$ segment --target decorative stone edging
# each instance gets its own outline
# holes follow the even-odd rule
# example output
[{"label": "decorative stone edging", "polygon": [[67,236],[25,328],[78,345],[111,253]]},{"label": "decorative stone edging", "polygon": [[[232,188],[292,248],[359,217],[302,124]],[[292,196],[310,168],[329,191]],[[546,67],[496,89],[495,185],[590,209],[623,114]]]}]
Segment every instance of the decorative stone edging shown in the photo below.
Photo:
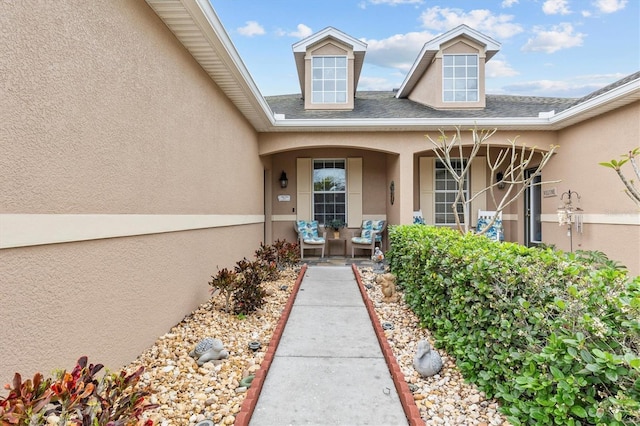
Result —
[{"label": "decorative stone edging", "polygon": [[415,402],[413,395],[406,382],[385,335],[371,300],[367,295],[357,266],[352,263],[352,268],[357,284],[371,320],[372,325],[393,380],[397,392],[404,411],[408,421],[411,426],[424,426],[425,422],[421,417],[419,410]]},{"label": "decorative stone edging", "polygon": [[292,309],[304,276],[307,269],[307,264],[304,264],[299,273],[293,288],[292,293],[285,307],[273,333],[260,368],[255,374],[254,378],[239,411],[236,415],[234,425],[237,426],[248,426],[251,418],[254,411],[267,374],[271,365],[284,330]]}]

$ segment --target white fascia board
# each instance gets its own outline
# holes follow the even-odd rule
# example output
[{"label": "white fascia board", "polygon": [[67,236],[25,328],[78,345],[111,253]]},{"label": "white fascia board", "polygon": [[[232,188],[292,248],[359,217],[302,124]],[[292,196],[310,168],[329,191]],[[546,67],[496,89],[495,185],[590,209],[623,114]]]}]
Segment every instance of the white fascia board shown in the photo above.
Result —
[{"label": "white fascia board", "polygon": [[305,127],[326,128],[360,128],[364,129],[368,128],[391,127],[437,127],[473,126],[480,127],[510,127],[533,126],[545,126],[549,125],[549,119],[541,118],[536,118],[525,117],[521,118],[486,118],[482,119],[474,118],[443,118],[421,119],[410,118],[404,119],[295,119],[275,120],[274,128],[301,128]]},{"label": "white fascia board", "polygon": [[348,45],[352,46],[354,52],[359,52],[366,51],[367,47],[367,44],[359,40],[352,37],[347,34],[332,27],[326,27],[326,28],[299,41],[293,44],[292,47],[294,53],[302,53],[306,52],[308,46],[311,45],[328,37],[332,37]]},{"label": "white fascia board", "polygon": [[246,67],[234,45],[211,4],[209,0],[196,0],[201,10],[218,38],[224,47],[235,68],[243,79],[250,91],[250,93],[257,101],[260,106],[263,110],[267,119],[273,124],[273,112],[261,93],[251,75]]},{"label": "white fascia board", "polygon": [[565,110],[557,114],[550,120],[551,124],[557,124],[593,109],[604,105],[610,102],[635,94],[636,96],[631,99],[631,101],[640,99],[640,79],[636,79],[588,100]]}]

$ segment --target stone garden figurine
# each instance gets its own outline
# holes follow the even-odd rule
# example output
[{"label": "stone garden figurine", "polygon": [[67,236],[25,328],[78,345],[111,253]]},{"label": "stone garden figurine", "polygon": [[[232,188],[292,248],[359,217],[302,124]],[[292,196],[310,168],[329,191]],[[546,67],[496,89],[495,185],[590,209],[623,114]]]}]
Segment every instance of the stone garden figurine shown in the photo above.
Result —
[{"label": "stone garden figurine", "polygon": [[188,355],[196,360],[198,366],[202,366],[206,362],[214,360],[225,359],[229,356],[228,351],[224,349],[222,341],[218,339],[210,338],[202,339]]},{"label": "stone garden figurine", "polygon": [[432,350],[428,341],[424,339],[418,342],[417,351],[414,357],[414,367],[419,374],[424,377],[429,377],[435,375],[442,369],[443,363],[441,357],[435,350]]},{"label": "stone garden figurine", "polygon": [[387,273],[376,276],[376,283],[381,286],[381,291],[383,295],[382,301],[387,303],[394,302],[398,302],[399,296],[396,291],[395,282],[395,276],[390,273]]}]

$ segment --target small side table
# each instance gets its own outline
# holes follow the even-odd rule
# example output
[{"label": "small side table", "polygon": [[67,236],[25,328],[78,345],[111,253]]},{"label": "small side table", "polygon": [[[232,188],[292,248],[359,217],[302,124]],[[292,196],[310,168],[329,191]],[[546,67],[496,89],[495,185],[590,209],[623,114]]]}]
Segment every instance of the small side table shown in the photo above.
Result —
[{"label": "small side table", "polygon": [[332,239],[327,239],[327,256],[331,256],[331,243],[341,243],[343,251],[342,252],[343,256],[346,256],[346,238],[334,238]]}]

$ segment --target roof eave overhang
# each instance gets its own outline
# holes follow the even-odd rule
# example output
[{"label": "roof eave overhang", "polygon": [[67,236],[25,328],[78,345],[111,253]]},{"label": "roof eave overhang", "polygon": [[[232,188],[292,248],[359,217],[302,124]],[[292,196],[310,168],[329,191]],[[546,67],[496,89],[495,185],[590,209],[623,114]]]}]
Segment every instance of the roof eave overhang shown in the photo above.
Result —
[{"label": "roof eave overhang", "polygon": [[276,119],[271,131],[278,132],[353,132],[386,131],[392,132],[448,130],[458,127],[467,128],[475,127],[482,128],[496,128],[500,130],[551,130],[549,126],[550,122],[548,118],[516,118],[462,119],[458,118],[406,119]]},{"label": "roof eave overhang", "polygon": [[557,114],[550,118],[550,130],[559,130],[619,108],[623,107],[629,104],[640,101],[640,79],[635,79],[592,98],[580,103]]},{"label": "roof eave overhang", "polygon": [[272,111],[253,80],[213,8],[208,0],[145,0],[148,4],[212,79],[257,131],[267,131],[274,122]]}]

